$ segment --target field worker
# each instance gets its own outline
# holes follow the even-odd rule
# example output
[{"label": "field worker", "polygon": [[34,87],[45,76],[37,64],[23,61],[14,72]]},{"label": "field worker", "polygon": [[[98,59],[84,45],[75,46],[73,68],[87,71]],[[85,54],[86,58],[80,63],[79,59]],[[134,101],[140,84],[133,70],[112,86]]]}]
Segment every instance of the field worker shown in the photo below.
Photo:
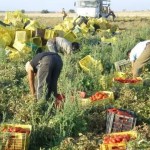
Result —
[{"label": "field worker", "polygon": [[113,22],[116,17],[115,13],[109,8],[108,11],[108,15],[105,17],[108,18],[110,16],[112,16],[113,20]]},{"label": "field worker", "polygon": [[79,50],[80,46],[81,45],[77,42],[71,42],[65,39],[65,38],[60,37],[56,37],[52,39],[47,41],[47,46],[49,51],[52,52],[67,54],[70,54],[75,52]]},{"label": "field worker", "polygon": [[[46,100],[48,100],[50,97],[52,93],[56,98],[57,96],[57,82],[61,72],[63,64],[61,57],[56,53],[50,52],[42,52],[35,55],[32,60],[27,62],[25,67],[27,72],[29,84],[31,94],[34,96],[36,96],[37,99],[43,98],[43,95]],[[37,82],[35,82],[35,75],[36,77]]]},{"label": "field worker", "polygon": [[62,10],[63,17],[63,21],[67,16],[67,14],[64,8]]},{"label": "field worker", "polygon": [[147,63],[150,59],[150,40],[146,40],[146,41],[139,42],[134,48],[127,52],[127,54],[132,64],[132,70],[133,78],[135,78],[139,76],[140,76],[141,70],[143,66],[147,64]]}]

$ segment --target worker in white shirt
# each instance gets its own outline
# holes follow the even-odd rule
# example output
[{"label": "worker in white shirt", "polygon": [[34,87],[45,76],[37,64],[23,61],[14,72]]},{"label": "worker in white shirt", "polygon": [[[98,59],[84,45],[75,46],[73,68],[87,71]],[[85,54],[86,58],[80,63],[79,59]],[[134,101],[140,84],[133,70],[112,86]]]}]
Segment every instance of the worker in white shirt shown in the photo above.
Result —
[{"label": "worker in white shirt", "polygon": [[142,67],[146,65],[150,59],[150,40],[147,40],[140,42],[133,47],[133,49],[129,50],[127,53],[128,56],[132,64],[132,70],[133,78],[139,77],[140,76]]}]

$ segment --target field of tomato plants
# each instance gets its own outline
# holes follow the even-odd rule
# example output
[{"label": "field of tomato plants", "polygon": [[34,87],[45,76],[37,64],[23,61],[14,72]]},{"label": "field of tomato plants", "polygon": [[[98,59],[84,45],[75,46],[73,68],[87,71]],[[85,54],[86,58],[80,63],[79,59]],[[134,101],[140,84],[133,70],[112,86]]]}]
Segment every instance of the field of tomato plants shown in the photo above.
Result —
[{"label": "field of tomato plants", "polygon": [[[25,55],[18,61],[9,61],[2,47],[0,50],[0,118],[1,124],[28,124],[32,125],[32,130],[30,138],[29,150],[98,150],[99,148],[106,130],[106,110],[113,107],[115,108],[124,109],[132,111],[136,114],[137,120],[135,129],[138,133],[136,140],[129,142],[128,146],[130,150],[150,150],[150,78],[149,64],[144,68],[141,76],[143,80],[143,84],[141,85],[131,86],[127,84],[117,84],[113,81],[115,69],[114,62],[127,58],[126,52],[142,39],[150,39],[150,18],[143,18],[137,17],[131,18],[119,17],[113,22],[109,20],[111,24],[118,26],[121,32],[117,33],[116,32],[117,42],[110,44],[100,42],[100,36],[88,34],[87,35],[78,39],[80,41],[81,47],[80,51],[74,54],[68,56],[64,56],[60,54],[63,60],[63,69],[60,76],[58,84],[58,90],[61,95],[62,92],[65,96],[65,101],[62,109],[54,109],[54,103],[55,99],[53,96],[48,102],[43,99],[36,101],[30,94],[25,68],[25,63],[32,58],[33,54],[31,53]],[[106,103],[101,103],[97,105],[80,106],[81,96],[78,91],[83,91],[86,93],[86,97],[90,97],[99,91],[110,91],[114,93],[114,98]],[[103,67],[103,71],[94,68],[91,73],[84,72],[79,64],[80,59],[90,54],[95,60],[101,60]],[[39,18],[35,17],[34,19],[48,26],[54,26],[61,22],[61,18]],[[106,94],[105,97],[107,99]]]}]

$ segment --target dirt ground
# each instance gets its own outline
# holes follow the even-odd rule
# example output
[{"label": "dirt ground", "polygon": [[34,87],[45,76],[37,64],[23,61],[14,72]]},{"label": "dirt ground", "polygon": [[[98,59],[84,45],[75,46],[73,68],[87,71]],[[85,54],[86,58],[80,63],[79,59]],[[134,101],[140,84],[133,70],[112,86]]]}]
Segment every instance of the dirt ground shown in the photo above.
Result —
[{"label": "dirt ground", "polygon": [[[121,12],[115,12],[116,16],[121,17],[150,17],[150,11],[129,11],[131,12],[127,11],[123,11]],[[51,13],[43,14],[39,12],[38,14],[38,12],[34,12],[30,13],[26,12],[25,14],[30,17],[62,17],[62,14],[60,13]],[[68,17],[74,17],[78,14],[73,13],[68,13]],[[6,13],[4,13],[0,12],[0,18],[3,18],[4,17]]]}]

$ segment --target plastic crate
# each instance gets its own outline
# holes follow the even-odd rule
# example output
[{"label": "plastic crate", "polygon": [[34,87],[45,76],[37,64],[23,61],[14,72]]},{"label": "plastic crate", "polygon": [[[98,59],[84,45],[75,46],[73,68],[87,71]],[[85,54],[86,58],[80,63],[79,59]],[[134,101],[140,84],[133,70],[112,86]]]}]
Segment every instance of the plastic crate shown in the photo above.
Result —
[{"label": "plastic crate", "polygon": [[119,61],[118,61],[114,63],[116,71],[122,72],[126,72],[131,71],[131,62],[128,60],[124,59]]},{"label": "plastic crate", "polygon": [[64,38],[71,42],[75,42],[77,38],[76,34],[72,31],[70,31],[64,34]]},{"label": "plastic crate", "polygon": [[119,72],[114,72],[114,78],[119,78],[119,77],[123,78],[127,78],[128,77],[126,73],[122,72],[117,71]]},{"label": "plastic crate", "polygon": [[2,143],[2,147],[1,150],[28,150],[29,143],[30,141],[30,137],[32,126],[30,125],[24,125],[4,124],[6,125],[1,125],[1,128],[5,127],[3,126],[8,127],[20,127],[24,129],[28,129],[30,132],[30,134],[15,132],[5,132],[1,131],[0,138],[0,143]]},{"label": "plastic crate", "polygon": [[34,37],[30,39],[30,43],[31,42],[37,45],[38,46],[42,46],[42,42],[41,37]]},{"label": "plastic crate", "polygon": [[95,60],[94,58],[89,55],[86,56],[79,61],[79,64],[82,69],[86,72],[91,72],[94,70],[92,69],[97,69],[101,71],[103,71],[103,67],[100,61]]},{"label": "plastic crate", "polygon": [[46,29],[45,31],[44,38],[48,40],[53,38],[57,36],[59,34],[55,32],[57,31],[50,29]]},{"label": "plastic crate", "polygon": [[31,32],[27,30],[24,30],[20,31],[16,31],[15,36],[15,42],[19,42],[24,43],[28,41],[29,41],[29,40],[31,37]]},{"label": "plastic crate", "polygon": [[35,31],[35,36],[40,36],[38,37],[44,38],[45,33],[45,29],[37,28]]},{"label": "plastic crate", "polygon": [[89,98],[84,98],[80,100],[80,104],[83,106],[88,106],[99,105],[104,104],[104,105],[108,103],[109,105],[114,98],[114,96],[113,92],[109,91],[100,91],[108,94],[108,97],[100,100],[95,101],[91,101],[91,99]]},{"label": "plastic crate", "polygon": [[[100,145],[100,150],[116,150],[120,149],[123,150],[127,150],[127,142],[124,141],[124,142],[119,143],[105,144],[104,143]],[[128,131],[124,132],[119,132],[115,133],[107,134],[104,135],[103,138],[107,135],[107,136],[116,135],[128,135],[126,134],[130,135],[131,139],[133,140],[137,138],[137,131]]]},{"label": "plastic crate", "polygon": [[119,109],[118,110],[129,113],[131,116],[131,117],[123,115],[115,114],[117,113],[107,111],[106,127],[106,133],[117,132],[127,131],[131,130],[135,127],[136,123],[136,119],[137,120],[134,113],[133,112]]},{"label": "plastic crate", "polygon": [[130,80],[134,80],[134,79],[130,77],[131,78],[120,77],[118,78],[113,78],[113,81],[116,86],[125,86],[136,87],[143,86],[143,79],[141,77],[137,77],[138,81],[134,82],[127,82],[128,78]]},{"label": "plastic crate", "polygon": [[127,147],[125,143],[120,143],[118,144],[101,144],[100,146],[100,150],[127,150]]},{"label": "plastic crate", "polygon": [[112,103],[111,102],[114,98],[114,93],[110,91],[99,91],[105,93],[109,96],[107,97],[99,100],[93,101],[91,101],[91,104],[94,105],[99,105],[104,104],[104,105],[108,103]]}]

